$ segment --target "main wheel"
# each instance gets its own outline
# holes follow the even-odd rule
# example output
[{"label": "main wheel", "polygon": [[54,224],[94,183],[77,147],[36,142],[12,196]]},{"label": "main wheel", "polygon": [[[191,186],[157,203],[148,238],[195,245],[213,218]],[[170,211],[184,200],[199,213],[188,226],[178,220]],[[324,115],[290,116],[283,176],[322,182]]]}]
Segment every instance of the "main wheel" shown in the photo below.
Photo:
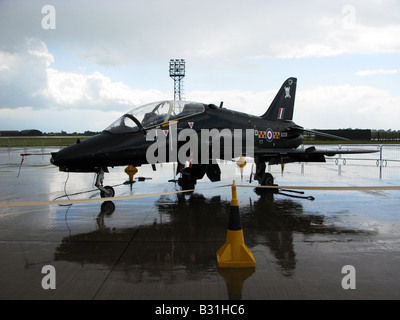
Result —
[{"label": "main wheel", "polygon": [[273,178],[272,174],[265,172],[263,175],[261,182],[260,181],[261,186],[272,186],[274,182],[274,178]]},{"label": "main wheel", "polygon": [[181,178],[178,179],[178,185],[181,186],[182,190],[191,190],[195,188],[196,181],[193,180],[191,176],[191,168],[187,167],[182,170],[182,174]]},{"label": "main wheel", "polygon": [[102,198],[109,197],[114,197],[115,193],[114,189],[110,186],[106,186],[103,188],[107,190],[107,192],[106,192],[102,190],[101,190],[100,194]]}]

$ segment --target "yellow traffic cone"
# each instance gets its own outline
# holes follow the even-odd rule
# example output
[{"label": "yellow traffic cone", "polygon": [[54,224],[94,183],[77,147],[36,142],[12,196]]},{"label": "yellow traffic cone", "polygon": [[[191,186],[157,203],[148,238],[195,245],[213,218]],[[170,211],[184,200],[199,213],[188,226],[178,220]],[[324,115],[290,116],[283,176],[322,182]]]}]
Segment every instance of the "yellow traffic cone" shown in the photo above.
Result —
[{"label": "yellow traffic cone", "polygon": [[225,244],[217,251],[217,255],[218,267],[223,268],[238,268],[255,267],[256,263],[252,254],[245,244],[243,234],[240,217],[235,181],[233,181],[232,190],[232,197],[230,209],[229,225]]}]

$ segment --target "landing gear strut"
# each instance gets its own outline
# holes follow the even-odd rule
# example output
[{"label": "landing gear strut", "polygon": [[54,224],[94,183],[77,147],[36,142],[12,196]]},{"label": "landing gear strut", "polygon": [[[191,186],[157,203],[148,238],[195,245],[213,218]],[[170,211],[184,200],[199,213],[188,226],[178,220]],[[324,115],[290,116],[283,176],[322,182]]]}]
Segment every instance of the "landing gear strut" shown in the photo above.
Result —
[{"label": "landing gear strut", "polygon": [[103,186],[104,175],[104,171],[103,169],[99,169],[101,170],[97,173],[95,186],[100,190],[100,194],[102,198],[109,197],[114,197],[115,193],[114,189],[110,186]]},{"label": "landing gear strut", "polygon": [[176,173],[182,175],[177,181],[179,186],[181,186],[182,190],[190,190],[195,189],[195,186],[198,180],[202,179],[206,174],[210,181],[215,182],[221,180],[221,171],[218,164],[214,163],[204,164],[193,164],[188,167],[184,167],[184,165],[178,162],[178,167]]},{"label": "landing gear strut", "polygon": [[181,176],[178,180],[178,185],[181,186],[182,190],[190,190],[195,189],[196,180],[192,178],[191,172],[193,168],[187,167],[181,170]]},{"label": "landing gear strut", "polygon": [[265,161],[259,160],[261,159],[256,158],[255,160],[256,166],[255,180],[257,180],[261,186],[272,186],[274,183],[274,179],[271,173],[265,172],[266,168],[266,166]]}]

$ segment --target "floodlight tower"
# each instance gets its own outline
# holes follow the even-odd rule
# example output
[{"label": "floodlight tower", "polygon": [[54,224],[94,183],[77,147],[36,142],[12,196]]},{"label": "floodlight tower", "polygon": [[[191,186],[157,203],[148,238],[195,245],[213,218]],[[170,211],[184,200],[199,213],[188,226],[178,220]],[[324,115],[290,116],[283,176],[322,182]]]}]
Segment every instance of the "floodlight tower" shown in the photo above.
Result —
[{"label": "floodlight tower", "polygon": [[174,82],[174,100],[181,100],[183,92],[183,88],[181,88],[181,82],[185,75],[185,60],[183,59],[172,59],[170,60],[169,73],[171,78],[173,78]]}]

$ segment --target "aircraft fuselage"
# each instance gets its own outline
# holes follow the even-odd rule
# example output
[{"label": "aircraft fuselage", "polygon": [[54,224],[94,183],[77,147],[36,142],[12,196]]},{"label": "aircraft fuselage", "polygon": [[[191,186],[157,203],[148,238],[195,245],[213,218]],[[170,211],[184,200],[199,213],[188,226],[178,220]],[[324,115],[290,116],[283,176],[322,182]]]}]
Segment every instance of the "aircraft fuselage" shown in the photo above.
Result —
[{"label": "aircraft fuselage", "polygon": [[[254,137],[254,150],[259,151],[271,149],[295,149],[303,142],[303,135],[297,131],[290,130],[291,127],[296,126],[292,121],[271,122],[260,117],[211,105],[204,105],[204,111],[195,115],[169,121],[154,127],[163,131],[166,136],[166,149],[169,150],[170,140],[168,135],[172,133],[172,124],[178,133],[184,129],[193,129],[199,136],[202,129],[207,130],[216,129],[220,131],[227,128],[232,131],[236,129],[242,130],[243,142],[246,136],[246,130],[252,130]],[[101,133],[67,147],[53,154],[51,162],[59,167],[61,171],[72,172],[97,172],[101,169],[105,170],[110,167],[129,165],[138,166],[149,163],[146,157],[146,151],[154,141],[147,141],[146,136],[150,129],[142,129],[134,132],[112,133],[106,130]],[[223,154],[223,142],[222,140],[220,157],[228,159],[230,155]],[[244,144],[242,155],[246,156],[246,150]]]}]

